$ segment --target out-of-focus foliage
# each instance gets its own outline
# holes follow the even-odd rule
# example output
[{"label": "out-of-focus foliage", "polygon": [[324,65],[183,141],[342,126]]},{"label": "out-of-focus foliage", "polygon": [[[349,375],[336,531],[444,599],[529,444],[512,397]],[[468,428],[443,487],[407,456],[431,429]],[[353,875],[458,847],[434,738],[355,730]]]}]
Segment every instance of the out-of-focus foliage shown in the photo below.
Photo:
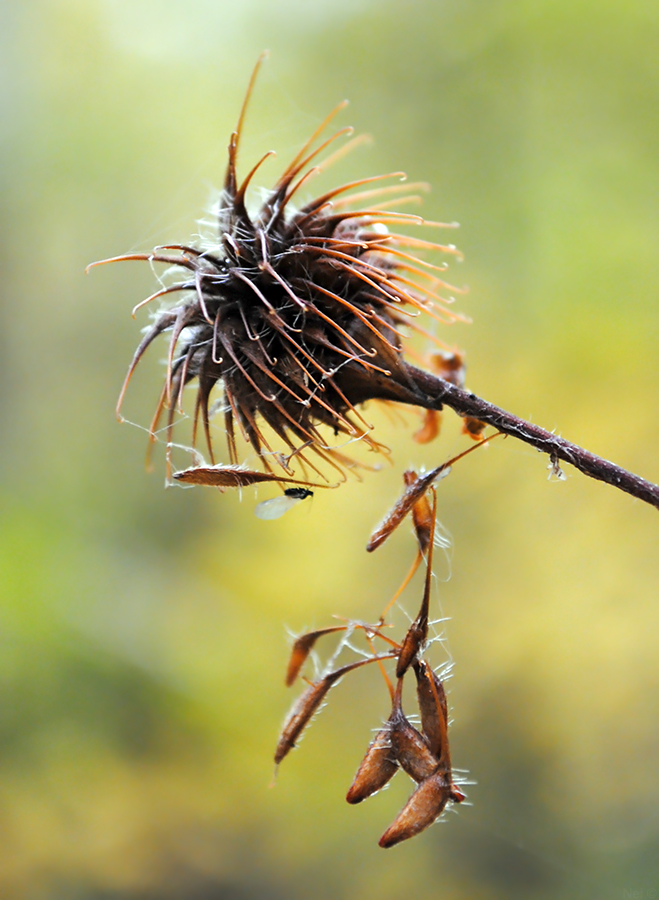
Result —
[{"label": "out-of-focus foliage", "polygon": [[[349,808],[342,797],[388,701],[377,671],[362,670],[335,691],[328,707],[268,790],[276,731],[291,698],[283,686],[286,630],[329,624],[333,613],[376,618],[412,559],[414,542],[404,529],[372,557],[363,552],[369,531],[399,491],[405,464],[435,464],[467,443],[448,414],[441,440],[422,449],[410,440],[419,417],[407,412],[404,428],[371,409],[397,466],[307,501],[278,522],[260,522],[252,514],[257,495],[163,489],[161,458],[154,476],[142,469],[145,434],[113,420],[114,402],[139,331],[128,310],[153,288],[149,267],[130,264],[82,275],[89,260],[187,237],[222,176],[225,149],[253,63],[264,46],[272,50],[248,116],[242,170],[273,146],[282,164],[339,99],[352,98],[348,120],[376,139],[323,177],[326,183],[401,168],[435,186],[424,208],[429,218],[460,219],[467,263],[453,275],[471,286],[462,308],[476,319],[473,327],[454,326],[446,339],[467,348],[473,390],[657,481],[657,395],[659,384],[659,6],[639,0],[421,0],[411,3],[194,0],[23,0],[0,12],[2,211],[0,565],[3,599],[0,623],[0,894],[12,900],[131,900],[135,898],[432,898],[654,897],[659,886],[659,689],[657,512],[569,471],[567,483],[547,483],[544,458],[509,439],[471,456],[439,488],[440,518],[453,535],[452,579],[438,585],[455,672],[451,691],[453,763],[471,771],[470,807],[390,853],[376,842],[407,794],[403,781],[361,807]],[[125,414],[146,426],[163,375],[154,350],[133,383]],[[415,582],[404,603],[413,612],[421,584]]]}]

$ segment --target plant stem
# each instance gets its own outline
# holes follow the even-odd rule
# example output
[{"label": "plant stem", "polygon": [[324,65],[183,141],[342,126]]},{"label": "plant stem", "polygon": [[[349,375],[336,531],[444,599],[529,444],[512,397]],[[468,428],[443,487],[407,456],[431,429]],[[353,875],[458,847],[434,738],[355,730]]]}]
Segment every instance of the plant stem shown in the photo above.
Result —
[{"label": "plant stem", "polygon": [[426,401],[423,405],[427,408],[440,410],[445,404],[462,416],[469,416],[491,425],[499,431],[532,445],[542,452],[547,453],[555,464],[560,460],[570,464],[587,476],[609,484],[659,509],[659,486],[652,483],[560,437],[518,417],[428,372],[406,365],[406,373],[414,383],[415,387],[425,395]]}]

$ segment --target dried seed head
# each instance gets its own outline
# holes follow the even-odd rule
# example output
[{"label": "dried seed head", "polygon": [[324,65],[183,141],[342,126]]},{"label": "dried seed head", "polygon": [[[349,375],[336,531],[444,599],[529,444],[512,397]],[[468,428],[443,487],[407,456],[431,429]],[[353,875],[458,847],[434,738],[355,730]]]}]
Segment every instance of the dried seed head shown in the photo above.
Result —
[{"label": "dried seed head", "polygon": [[287,167],[257,212],[247,211],[246,190],[268,152],[239,184],[236,163],[246,106],[254,83],[255,69],[235,133],[229,143],[229,160],[219,209],[217,238],[210,246],[167,245],[151,252],[120,257],[161,262],[181,271],[182,277],[138,305],[178,292],[185,298],[159,314],[137,349],[120,397],[119,408],[129,379],[148,346],[161,334],[170,333],[167,377],[151,428],[154,435],[163,411],[167,410],[169,437],[185,386],[197,380],[193,441],[201,417],[210,455],[214,459],[210,432],[211,394],[217,385],[223,393],[224,420],[230,463],[238,463],[235,430],[237,426],[270,471],[273,464],[290,474],[285,458],[271,448],[266,426],[307,466],[316,468],[304,454],[312,450],[321,460],[343,473],[352,463],[330,445],[317,426],[324,425],[345,439],[361,439],[376,452],[386,450],[369,435],[371,428],[356,409],[364,401],[377,398],[424,406],[431,402],[417,387],[403,358],[402,327],[418,327],[409,319],[422,311],[446,323],[461,317],[452,312],[438,291],[451,287],[432,273],[446,269],[416,258],[408,250],[437,250],[456,256],[456,248],[399,234],[397,226],[442,225],[396,211],[383,211],[380,197],[399,192],[398,185],[349,193],[370,183],[405,176],[398,172],[345,184],[295,209],[292,200],[299,188],[320,168],[308,166],[333,141],[351,130],[343,129],[312,150],[319,134],[344,104],[337,107]]}]

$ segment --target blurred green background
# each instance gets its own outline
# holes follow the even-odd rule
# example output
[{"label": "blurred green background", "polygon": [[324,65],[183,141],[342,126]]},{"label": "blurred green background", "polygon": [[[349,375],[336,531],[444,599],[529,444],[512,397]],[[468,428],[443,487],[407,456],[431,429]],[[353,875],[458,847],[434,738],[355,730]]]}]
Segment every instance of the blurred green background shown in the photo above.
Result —
[{"label": "blurred green background", "polygon": [[[659,5],[645,0],[351,0],[189,0],[6,0],[0,10],[2,238],[0,565],[3,600],[0,618],[0,895],[11,900],[297,900],[301,898],[653,898],[659,895],[659,684],[657,511],[567,469],[567,483],[547,482],[546,459],[521,444],[501,440],[462,463],[439,489],[440,519],[453,536],[452,577],[440,555],[437,581],[449,645],[433,649],[433,662],[456,661],[450,688],[453,763],[471,773],[470,802],[419,838],[385,853],[376,843],[411,789],[403,775],[371,802],[352,809],[343,799],[371,732],[387,714],[387,697],[376,671],[363,670],[341,686],[269,791],[276,732],[292,698],[282,684],[289,630],[331,624],[334,612],[374,620],[408,567],[414,547],[407,526],[373,557],[363,552],[367,536],[399,491],[403,466],[438,463],[468,443],[450,413],[439,441],[422,448],[411,440],[417,416],[396,427],[374,410],[380,438],[393,447],[396,466],[305,502],[278,522],[261,522],[252,515],[256,495],[163,489],[162,458],[150,476],[144,469],[145,434],[114,419],[114,403],[146,314],[133,323],[129,309],[155,288],[148,265],[128,263],[82,274],[89,260],[188,239],[222,178],[226,146],[256,56],[270,48],[248,117],[241,159],[243,174],[267,148],[279,153],[262,175],[265,185],[338,100],[352,99],[340,122],[374,135],[374,144],[347,157],[319,186],[400,168],[434,186],[423,210],[429,218],[460,221],[466,261],[454,277],[471,288],[460,304],[475,324],[454,326],[443,335],[468,351],[470,389],[658,482],[659,194]],[[134,380],[125,411],[130,420],[147,426],[162,378],[163,345],[151,351]],[[417,580],[403,604],[413,613],[421,587]]]}]

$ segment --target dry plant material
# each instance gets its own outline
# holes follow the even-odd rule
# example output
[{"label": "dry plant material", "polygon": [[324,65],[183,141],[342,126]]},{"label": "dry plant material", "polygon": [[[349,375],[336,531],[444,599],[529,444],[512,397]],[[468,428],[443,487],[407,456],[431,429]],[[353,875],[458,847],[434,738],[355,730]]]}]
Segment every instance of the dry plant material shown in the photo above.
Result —
[{"label": "dry plant material", "polygon": [[390,654],[384,656],[365,659],[343,666],[327,674],[316,683],[311,683],[303,694],[296,702],[288,715],[281,732],[274,757],[276,766],[287,756],[304,729],[318,709],[332,687],[342,678],[349,673],[370,663],[384,659],[392,658]]},{"label": "dry plant material", "polygon": [[484,445],[498,436],[495,434],[490,436],[483,442],[471,447],[442,464],[423,476],[409,479],[410,483],[406,483],[406,489],[400,498],[381,523],[372,534],[366,548],[368,552],[372,552],[383,544],[397,528],[414,507],[425,495],[433,483],[444,478],[450,473],[452,465],[479,447]]},{"label": "dry plant material", "polygon": [[[276,765],[285,758],[337,679],[351,671],[368,663],[378,662],[391,698],[391,713],[370,744],[346,795],[346,801],[354,806],[386,787],[399,769],[403,770],[418,786],[380,841],[380,846],[387,848],[412,837],[429,827],[441,814],[448,802],[459,803],[466,798],[453,781],[448,734],[448,707],[443,683],[427,661],[420,657],[428,638],[430,595],[437,497],[434,487],[429,485],[434,497],[431,507],[425,492],[419,500],[415,524],[419,553],[427,552],[427,569],[419,612],[400,643],[382,633],[387,609],[376,626],[355,622],[310,631],[298,637],[293,644],[286,679],[287,684],[293,683],[316,643],[322,637],[341,632],[345,634],[332,660],[345,648],[356,649],[349,642],[350,635],[362,632],[370,649],[366,658],[334,670],[309,686],[294,705],[283,726],[275,754]],[[411,666],[414,670],[422,733],[409,720],[402,709],[402,695],[405,676]],[[385,659],[395,659],[397,683],[395,691],[383,665]],[[375,654],[374,639],[384,640],[391,648],[391,653],[384,655]],[[419,480],[415,472],[406,472],[405,481],[408,488]]]},{"label": "dry plant material", "polygon": [[258,210],[248,210],[247,191],[259,167],[273,154],[267,153],[240,182],[236,165],[246,110],[261,60],[258,60],[229,149],[229,160],[218,210],[219,241],[199,246],[173,244],[100,262],[138,260],[164,264],[182,276],[137,305],[136,310],[156,300],[181,297],[158,314],[134,354],[117,407],[118,416],[132,374],[150,344],[161,334],[170,334],[166,379],[151,428],[154,437],[163,413],[167,414],[168,445],[185,386],[197,381],[192,440],[194,446],[200,419],[212,463],[215,459],[211,431],[211,392],[221,390],[229,462],[238,464],[237,428],[269,472],[281,467],[289,475],[288,462],[269,444],[274,435],[308,471],[331,468],[345,476],[354,464],[318,430],[323,424],[344,441],[359,440],[379,454],[388,451],[370,435],[372,428],[356,407],[367,400],[378,399],[427,406],[405,366],[402,340],[421,312],[446,324],[465,318],[450,309],[451,297],[440,292],[459,291],[438,277],[448,265],[429,263],[413,254],[427,250],[459,258],[455,246],[398,233],[406,227],[453,228],[455,223],[436,223],[374,202],[398,193],[403,172],[365,178],[342,185],[296,208],[294,202],[315,174],[334,160],[336,153],[316,162],[333,143],[353,132],[344,127],[322,141],[321,134],[345,104],[338,105],[284,170]]},{"label": "dry plant material", "polygon": [[465,799],[465,795],[454,786],[446,772],[437,771],[419,784],[393,823],[380,838],[379,846],[386,849],[391,847],[420,833],[434,823],[441,814],[449,801],[458,803]]},{"label": "dry plant material", "polygon": [[[177,409],[181,409],[186,386],[197,382],[191,442],[194,448],[201,419],[211,462],[215,462],[211,430],[213,410],[222,410],[230,464],[239,463],[236,428],[270,473],[279,467],[289,476],[291,458],[324,479],[327,466],[345,478],[357,464],[327,440],[323,425],[344,442],[359,441],[377,453],[388,454],[357,407],[367,400],[397,401],[431,411],[417,438],[430,441],[440,430],[436,413],[448,406],[464,419],[465,432],[480,441],[485,424],[523,441],[559,460],[659,508],[659,487],[574,444],[480,398],[464,388],[464,357],[416,322],[420,315],[447,325],[467,318],[452,310],[453,295],[464,291],[445,280],[446,258],[461,257],[454,244],[421,239],[398,230],[413,228],[453,228],[455,223],[432,222],[394,208],[398,203],[419,200],[418,194],[403,196],[408,186],[385,182],[406,177],[399,171],[342,184],[297,207],[293,203],[315,175],[361,142],[357,137],[322,159],[332,143],[353,133],[344,127],[322,141],[320,136],[346,103],[339,103],[284,170],[258,210],[248,210],[247,192],[259,168],[273,153],[269,150],[240,182],[236,167],[246,111],[264,53],[254,70],[228,151],[228,163],[217,213],[217,235],[205,243],[163,245],[148,253],[132,253],[91,263],[88,268],[112,262],[135,260],[163,264],[180,279],[164,285],[136,306],[134,312],[156,301],[175,301],[159,310],[134,353],[117,405],[118,418],[129,382],[146,349],[161,335],[169,335],[166,377],[149,430],[155,442],[161,419],[166,412],[168,461]],[[411,366],[404,357],[405,340],[410,331],[426,337],[440,347],[428,360],[431,371]],[[416,253],[439,252],[445,261],[431,263]],[[287,454],[270,446],[273,436],[286,446]],[[220,403],[212,402],[214,391],[221,394]]]},{"label": "dry plant material", "polygon": [[[291,686],[297,678],[311,651],[319,638],[335,633],[345,632],[349,630],[360,630],[365,633],[371,647],[370,639],[376,635],[386,640],[385,636],[380,634],[380,630],[383,626],[382,622],[375,625],[371,625],[361,622],[351,621],[345,625],[332,626],[303,633],[295,638],[291,650],[285,681],[287,686]],[[388,642],[398,650],[398,645],[393,641]]]},{"label": "dry plant material", "polygon": [[241,488],[260,483],[269,482],[287,483],[309,487],[319,487],[328,488],[327,484],[316,484],[270,473],[257,471],[234,465],[218,465],[210,467],[198,466],[174,473],[173,478],[182,484],[213,486],[221,489],[232,488]]},{"label": "dry plant material", "polygon": [[427,548],[428,557],[423,596],[420,608],[416,618],[409,627],[404,639],[399,653],[396,670],[396,678],[402,679],[410,665],[415,659],[427,640],[428,632],[430,594],[432,581],[432,563],[436,509],[436,493],[434,493],[430,533]]},{"label": "dry plant material", "polygon": [[[425,493],[412,505],[412,518],[420,554],[426,554],[433,540],[436,515],[436,494],[432,507]],[[411,487],[418,479],[418,474],[412,470],[406,470],[403,477],[406,487]]]},{"label": "dry plant material", "polygon": [[466,370],[466,365],[464,355],[458,350],[448,350],[430,353],[428,360],[430,369],[437,375],[446,381],[460,388],[464,388],[465,384]]},{"label": "dry plant material", "polygon": [[347,803],[356,804],[373,795],[385,787],[398,770],[399,766],[392,747],[391,734],[391,723],[387,722],[383,728],[377,733],[360,765],[346,796]]},{"label": "dry plant material", "polygon": [[333,626],[305,633],[296,638],[292,647],[287,670],[285,682],[287,686],[291,686],[295,682],[302,667],[306,661],[311,651],[319,638],[325,635],[345,631],[347,626]]},{"label": "dry plant material", "polygon": [[441,429],[441,414],[436,410],[425,410],[424,415],[423,424],[420,430],[413,435],[413,439],[418,443],[423,444],[429,443],[438,437]]},{"label": "dry plant material", "polygon": [[[428,638],[436,495],[431,508],[426,495],[457,461],[501,432],[549,454],[551,470],[559,477],[561,461],[659,508],[659,487],[465,390],[465,359],[416,321],[429,318],[446,325],[465,318],[451,309],[452,295],[462,291],[445,280],[446,258],[461,257],[454,245],[427,240],[406,232],[413,228],[450,229],[455,224],[432,222],[397,209],[401,203],[416,202],[424,184],[402,186],[403,172],[361,178],[294,206],[315,174],[360,143],[359,137],[323,157],[333,143],[353,132],[345,127],[323,140],[321,135],[345,103],[337,106],[289,163],[257,209],[249,208],[247,192],[268,151],[240,181],[236,165],[247,107],[262,57],[254,70],[228,151],[228,164],[217,212],[217,232],[209,242],[159,246],[149,253],[133,253],[91,264],[138,260],[167,267],[169,281],[135,307],[134,312],[157,301],[163,303],[136,349],[117,403],[118,418],[131,376],[150,345],[163,334],[169,336],[166,375],[149,430],[154,443],[164,416],[169,476],[174,425],[188,385],[196,385],[191,440],[194,449],[201,421],[211,463],[174,473],[173,480],[182,484],[237,488],[271,482],[293,485],[280,498],[260,504],[256,515],[272,519],[317,488],[369,468],[343,452],[342,445],[359,442],[375,453],[388,455],[388,448],[376,440],[360,408],[368,400],[408,404],[424,411],[423,425],[413,437],[424,444],[440,435],[442,408],[449,406],[463,419],[463,433],[480,442],[425,474],[405,472],[405,491],[368,542],[369,552],[381,546],[411,511],[418,548],[410,573],[375,627],[358,623],[316,630],[295,640],[285,682],[292,685],[319,637],[346,632],[326,672],[307,687],[286,718],[274,756],[277,765],[286,757],[333,687],[344,676],[375,661],[382,670],[392,701],[392,713],[371,743],[347,794],[348,803],[359,803],[385,786],[401,767],[418,785],[379,843],[388,848],[421,832],[438,818],[448,803],[465,799],[452,777],[448,732],[448,710],[443,683],[423,656]],[[425,554],[428,563],[420,611],[399,642],[381,633],[387,612],[414,574]],[[414,668],[422,733],[409,722],[402,710],[403,680]],[[426,369],[408,363],[405,352],[409,334],[425,336],[439,348],[425,359]],[[364,636],[370,649],[357,661],[333,668],[353,631]],[[211,428],[214,414],[221,411],[229,464],[216,464]],[[240,466],[238,435],[249,445],[264,471]],[[391,651],[379,656],[372,647],[375,639],[386,641]],[[395,659],[395,692],[383,662]],[[423,259],[426,251],[442,254],[440,262]],[[303,477],[297,478],[293,466],[300,465]]]},{"label": "dry plant material", "polygon": [[[434,530],[435,514],[427,498],[427,494],[423,494],[412,506],[412,515],[414,528],[419,548],[414,561],[407,575],[383,612],[382,619],[398,599],[412,579],[418,568],[434,537]],[[409,488],[418,481],[418,474],[413,470],[406,470],[403,476],[406,487]],[[430,489],[433,493],[434,503],[436,503],[436,497],[435,488],[431,485]]]},{"label": "dry plant material", "polygon": [[402,708],[402,697],[403,677],[400,677],[395,695],[392,713],[390,720],[392,753],[400,766],[415,782],[419,783],[423,781],[436,771],[439,765],[439,761],[432,752],[425,738],[409,721],[404,714]]},{"label": "dry plant material", "polygon": [[484,441],[483,432],[487,426],[487,423],[470,416],[465,416],[464,419],[462,432],[475,440],[480,441]]},{"label": "dry plant material", "polygon": [[[429,353],[427,360],[430,369],[442,379],[460,388],[464,388],[466,369],[464,357],[462,353],[456,350],[446,350]],[[432,441],[441,433],[442,415],[437,409],[425,409],[422,428],[412,436],[417,443],[424,444]]]},{"label": "dry plant material", "polygon": [[440,762],[450,765],[450,756],[448,748],[448,712],[446,696],[443,684],[431,667],[425,660],[415,660],[413,666],[417,681],[417,699],[421,717],[423,733],[431,752],[435,755]]}]

